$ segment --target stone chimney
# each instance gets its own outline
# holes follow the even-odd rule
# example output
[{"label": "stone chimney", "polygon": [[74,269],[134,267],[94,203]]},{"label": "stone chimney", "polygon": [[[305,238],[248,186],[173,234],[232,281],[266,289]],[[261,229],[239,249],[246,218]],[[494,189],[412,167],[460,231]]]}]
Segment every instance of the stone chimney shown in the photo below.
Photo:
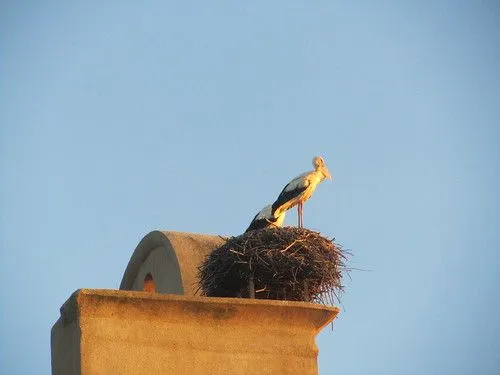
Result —
[{"label": "stone chimney", "polygon": [[125,271],[119,290],[79,289],[61,306],[61,314],[51,331],[52,375],[137,374],[173,374],[177,375],[220,374],[235,375],[263,374],[316,375],[318,350],[315,341],[316,334],[335,318],[339,310],[334,307],[302,302],[204,297],[198,296],[197,267],[205,256],[224,241],[223,237],[186,233],[153,231],[143,238],[135,250]]}]

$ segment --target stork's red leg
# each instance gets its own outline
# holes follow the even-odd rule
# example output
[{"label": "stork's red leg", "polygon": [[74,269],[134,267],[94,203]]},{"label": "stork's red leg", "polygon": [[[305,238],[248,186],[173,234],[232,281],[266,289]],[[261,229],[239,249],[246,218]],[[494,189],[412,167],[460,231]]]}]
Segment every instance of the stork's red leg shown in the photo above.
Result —
[{"label": "stork's red leg", "polygon": [[298,226],[299,228],[303,228],[302,213],[303,213],[302,208],[302,203],[299,203],[298,206]]},{"label": "stork's red leg", "polygon": [[303,228],[303,209],[302,211],[303,207],[301,202],[300,205],[300,228]]},{"label": "stork's red leg", "polygon": [[301,202],[300,207],[300,227],[303,228],[304,228],[304,206]]},{"label": "stork's red leg", "polygon": [[301,228],[300,227],[300,202],[297,206],[297,227]]},{"label": "stork's red leg", "polygon": [[300,202],[297,206],[297,228],[300,228]]}]

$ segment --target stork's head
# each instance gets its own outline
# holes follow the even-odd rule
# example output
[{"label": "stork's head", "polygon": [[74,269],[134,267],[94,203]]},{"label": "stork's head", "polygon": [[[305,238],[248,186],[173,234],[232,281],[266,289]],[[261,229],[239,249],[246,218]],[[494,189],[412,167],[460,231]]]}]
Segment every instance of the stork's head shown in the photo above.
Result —
[{"label": "stork's head", "polygon": [[320,156],[317,156],[313,158],[313,162],[312,162],[315,169],[317,171],[321,172],[324,177],[329,179],[332,180],[332,177],[326,166],[324,159]]}]

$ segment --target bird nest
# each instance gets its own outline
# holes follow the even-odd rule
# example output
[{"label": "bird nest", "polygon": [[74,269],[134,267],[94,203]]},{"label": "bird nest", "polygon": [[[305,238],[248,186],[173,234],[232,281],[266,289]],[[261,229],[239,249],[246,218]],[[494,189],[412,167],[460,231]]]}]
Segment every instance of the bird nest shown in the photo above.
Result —
[{"label": "bird nest", "polygon": [[315,232],[307,229],[291,227],[284,228],[268,228],[251,231],[239,236],[227,239],[225,243],[207,256],[199,268],[200,287],[202,295],[216,297],[235,297],[315,302],[332,305],[343,289],[342,278],[344,271],[348,271],[345,264],[347,254],[339,245]]}]

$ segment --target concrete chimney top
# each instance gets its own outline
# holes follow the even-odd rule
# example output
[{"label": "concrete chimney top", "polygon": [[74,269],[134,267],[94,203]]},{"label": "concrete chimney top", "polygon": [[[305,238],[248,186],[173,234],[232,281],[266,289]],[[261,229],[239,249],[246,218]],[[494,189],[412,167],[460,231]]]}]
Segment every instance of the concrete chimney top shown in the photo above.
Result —
[{"label": "concrete chimney top", "polygon": [[313,303],[235,298],[219,298],[195,296],[198,287],[197,270],[204,257],[224,242],[224,237],[189,233],[153,231],[143,238],[134,251],[126,269],[119,290],[80,289],[73,293],[60,310],[60,317],[51,329],[52,375],[134,374],[219,375],[317,375],[317,348],[315,338],[319,331],[336,317],[340,309]]}]

